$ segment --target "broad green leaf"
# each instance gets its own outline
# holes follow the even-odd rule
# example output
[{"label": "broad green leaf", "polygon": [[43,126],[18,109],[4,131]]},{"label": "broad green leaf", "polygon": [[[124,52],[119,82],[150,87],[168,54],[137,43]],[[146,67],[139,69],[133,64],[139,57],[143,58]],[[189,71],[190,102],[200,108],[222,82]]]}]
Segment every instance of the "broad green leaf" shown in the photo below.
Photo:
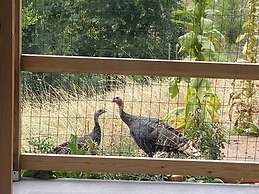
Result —
[{"label": "broad green leaf", "polygon": [[238,127],[232,129],[238,134],[241,134],[245,132],[245,129],[241,128],[236,128]]},{"label": "broad green leaf", "polygon": [[192,47],[192,43],[194,39],[195,33],[191,31],[192,32],[189,32],[179,37],[178,40],[180,44],[182,49],[180,50],[187,52],[187,53],[190,52],[190,51]]},{"label": "broad green leaf", "polygon": [[259,127],[255,124],[253,123],[249,125],[251,126],[247,129],[245,129],[245,132],[248,133],[256,135],[259,135]]},{"label": "broad green leaf", "polygon": [[76,135],[71,134],[69,141],[68,146],[71,151],[72,154],[77,154],[77,148],[78,150],[77,145],[78,139]]},{"label": "broad green leaf", "polygon": [[213,29],[213,21],[207,18],[202,17],[201,20],[201,26],[202,24],[201,28],[202,28],[204,32],[206,32]]},{"label": "broad green leaf", "polygon": [[177,96],[179,92],[179,85],[178,87],[179,82],[178,79],[175,79],[169,83],[169,91],[171,98],[173,98]]},{"label": "broad green leaf", "polygon": [[193,10],[175,10],[177,11],[173,11],[172,14],[173,15],[184,15],[184,16],[188,15],[192,16],[193,12]]},{"label": "broad green leaf", "polygon": [[172,110],[168,113],[164,119],[166,122],[171,123],[174,127],[178,129],[179,128],[184,128],[186,123],[185,120],[185,107],[178,107],[180,108],[176,108]]},{"label": "broad green leaf", "polygon": [[202,46],[202,50],[212,51],[210,52],[214,53],[215,52],[215,48],[213,44],[209,39],[209,38],[204,36],[198,35],[198,39],[200,43]]},{"label": "broad green leaf", "polygon": [[188,21],[176,20],[171,20],[177,24],[181,24],[182,25],[189,30],[193,30],[193,23],[187,22]]},{"label": "broad green leaf", "polygon": [[203,35],[207,37],[208,37],[209,40],[213,43],[215,47],[219,50],[223,48],[224,48],[225,44],[225,38],[223,34],[219,31],[215,29],[211,29],[213,30],[210,30]]},{"label": "broad green leaf", "polygon": [[216,9],[206,9],[205,12],[206,15],[215,17],[216,14],[220,14],[220,11]]},{"label": "broad green leaf", "polygon": [[176,108],[172,110],[167,114],[169,117],[173,116],[177,116],[183,114],[185,110],[185,108],[183,107],[179,107],[177,108]]}]

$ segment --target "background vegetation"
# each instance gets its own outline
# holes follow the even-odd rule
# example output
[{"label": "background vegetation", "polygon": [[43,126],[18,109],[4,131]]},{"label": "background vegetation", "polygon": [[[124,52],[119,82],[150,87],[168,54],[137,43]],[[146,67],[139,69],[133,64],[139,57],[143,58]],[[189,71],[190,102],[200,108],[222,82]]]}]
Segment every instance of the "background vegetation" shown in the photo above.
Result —
[{"label": "background vegetation", "polygon": [[[176,59],[198,61],[240,61],[256,63],[258,58],[258,2],[254,0],[245,1],[237,0],[197,0],[187,1],[165,0],[127,0],[123,1],[109,0],[63,0],[49,1],[39,0],[35,1],[23,0],[23,20],[22,24],[23,36],[23,53],[38,54],[117,57],[126,58]],[[95,97],[96,101],[119,90],[122,95],[126,94],[130,95],[131,100],[139,98],[140,93],[127,93],[127,88],[137,85],[142,87],[140,100],[143,100],[143,90],[151,87],[161,91],[162,83],[167,84],[166,89],[169,94],[171,103],[178,103],[176,108],[164,107],[164,119],[190,138],[202,152],[205,158],[212,159],[220,159],[224,157],[223,150],[227,140],[227,134],[248,134],[259,135],[259,129],[257,121],[258,114],[257,97],[257,82],[248,80],[244,81],[232,80],[233,91],[229,94],[229,113],[230,121],[234,121],[234,131],[229,132],[230,129],[221,123],[222,95],[215,90],[217,84],[209,79],[176,77],[178,78],[159,78],[155,77],[85,74],[39,73],[23,72],[23,93],[22,97],[24,110],[37,111],[40,115],[46,112],[50,118],[51,112],[59,113],[68,104],[75,104],[74,110],[68,110],[74,112],[77,119],[82,99],[90,99]],[[111,128],[112,137],[110,142],[103,142],[104,147],[108,145],[112,148],[108,151],[103,148],[102,154],[111,154],[116,153],[120,155],[143,156],[128,136],[122,138],[123,130],[120,131],[120,143],[115,143],[117,130],[113,130],[120,125],[111,123],[105,126]],[[49,153],[53,147],[51,137],[41,138],[41,129],[34,129],[30,122],[24,119],[26,129],[30,134],[24,136],[30,139],[24,149],[29,152],[40,153]],[[115,177],[139,180],[156,180],[160,178],[166,180],[164,176],[94,174],[83,172],[70,173],[64,172],[57,172],[54,176],[87,177],[98,177],[108,178]],[[51,128],[51,121],[48,121],[48,135]],[[57,128],[64,127],[61,123],[57,123]],[[81,150],[77,150],[72,153],[80,154]],[[187,180],[197,180],[189,176]],[[157,95],[151,91],[148,95]],[[56,111],[54,106],[58,106],[59,111]],[[202,181],[211,180],[203,177]],[[75,126],[79,128],[76,120]],[[113,107],[108,107],[111,111]]]}]

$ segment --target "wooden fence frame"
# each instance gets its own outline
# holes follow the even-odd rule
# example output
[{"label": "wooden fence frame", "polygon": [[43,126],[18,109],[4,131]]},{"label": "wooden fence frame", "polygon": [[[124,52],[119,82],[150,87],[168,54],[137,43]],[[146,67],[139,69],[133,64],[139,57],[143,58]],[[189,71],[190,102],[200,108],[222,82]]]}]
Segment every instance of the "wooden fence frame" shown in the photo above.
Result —
[{"label": "wooden fence frame", "polygon": [[[133,59],[95,57],[59,56],[33,55],[27,54],[22,56],[21,68],[23,71],[40,72],[56,72],[79,73],[98,73],[102,74],[143,75],[176,76],[206,77],[211,78],[248,79],[259,79],[259,65],[253,64],[236,63],[214,62],[191,62],[172,60]],[[21,167],[24,168],[43,170],[86,170],[106,172],[119,172],[142,173],[153,174],[151,173],[166,174],[175,173],[185,175],[206,175],[214,177],[228,178],[228,180],[259,180],[259,162],[219,161],[182,160],[176,159],[159,159],[139,158],[104,156],[89,156],[45,155],[23,154],[21,157]]]},{"label": "wooden fence frame", "polygon": [[[19,50],[20,40],[18,39],[20,26],[19,25],[20,14],[19,10],[20,0],[1,0],[0,3],[0,92],[1,90],[0,99],[0,124],[0,155],[0,193],[7,194],[12,194],[13,162],[13,135],[14,127],[15,123],[18,123],[15,117],[15,111],[19,111],[19,108],[15,106],[17,106],[16,100],[18,100],[17,94],[15,94],[15,90],[19,86],[16,84],[17,76],[18,69],[15,67],[20,67],[19,57],[21,56],[18,50]],[[19,127],[16,129],[19,130]]]},{"label": "wooden fence frame", "polygon": [[259,181],[259,163],[251,162],[230,161],[212,160],[177,159],[163,158],[126,157],[108,156],[98,156],[66,155],[46,154],[21,154],[21,167],[25,169],[36,170],[40,170],[85,171],[122,173],[135,173],[158,174],[168,175],[169,174],[194,175],[199,175],[224,178],[232,182],[245,181]]},{"label": "wooden fence frame", "polygon": [[[6,91],[4,101],[0,102],[0,107],[4,107],[2,112],[7,113],[5,117],[0,117],[1,126],[0,131],[6,133],[7,137],[0,137],[0,146],[8,149],[3,156],[7,158],[4,164],[6,171],[0,172],[0,176],[9,177],[5,182],[4,186],[0,184],[0,193],[11,193],[10,173],[12,169],[17,170],[23,169],[40,170],[90,170],[102,172],[121,172],[159,174],[175,173],[180,174],[206,175],[220,177],[234,178],[238,180],[246,179],[259,180],[259,162],[219,161],[209,161],[170,159],[139,158],[104,156],[84,156],[52,155],[20,154],[20,135],[21,131],[20,122],[20,108],[19,104],[20,76],[21,71],[44,72],[64,72],[83,73],[126,74],[173,76],[186,76],[216,78],[251,79],[259,79],[259,65],[239,63],[209,62],[195,62],[141,59],[96,58],[90,57],[58,56],[26,55],[21,55],[20,7],[21,3],[20,0],[2,0],[0,4],[0,14],[1,18],[10,18],[3,23],[4,20],[0,20],[0,33],[6,40],[2,39],[6,45],[0,42],[0,49],[6,49],[7,53],[3,57],[0,62],[5,62],[3,68],[7,74],[0,73],[6,81],[1,87],[1,93]],[[8,27],[7,31],[1,32],[2,23]],[[13,169],[10,164],[13,160]],[[14,36],[10,39],[10,34]]]},{"label": "wooden fence frame", "polygon": [[189,61],[171,60],[138,59],[126,58],[89,57],[73,56],[36,55],[23,54],[21,66],[22,70],[34,72],[57,72],[80,73],[93,73],[114,74],[135,75],[133,74],[142,75],[174,76],[182,76],[215,78],[238,79],[247,79],[251,80],[255,79],[259,80],[259,65],[248,63],[237,63],[219,62],[197,61],[193,62]]}]

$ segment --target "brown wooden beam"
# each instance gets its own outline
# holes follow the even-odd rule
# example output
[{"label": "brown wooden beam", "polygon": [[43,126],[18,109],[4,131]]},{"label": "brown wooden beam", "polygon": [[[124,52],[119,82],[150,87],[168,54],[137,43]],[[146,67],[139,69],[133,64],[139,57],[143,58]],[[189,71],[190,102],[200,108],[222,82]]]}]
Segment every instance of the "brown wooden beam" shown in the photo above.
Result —
[{"label": "brown wooden beam", "polygon": [[237,180],[248,179],[259,179],[259,163],[248,162],[226,161],[200,160],[172,159],[136,158],[138,157],[124,157],[102,156],[83,156],[61,155],[47,155],[42,154],[38,155],[32,154],[21,154],[21,166],[23,169],[38,170],[56,170],[79,171],[111,172],[119,173],[117,172],[156,174],[170,174],[193,175],[205,175],[215,177],[236,178]]},{"label": "brown wooden beam", "polygon": [[198,77],[219,78],[242,79],[259,79],[259,64],[243,63],[212,62],[192,62],[172,60],[163,60],[141,59],[110,58],[96,57],[86,57],[64,56],[28,55],[22,55],[22,71],[41,72],[67,72],[78,73],[76,72],[85,73],[102,73],[106,74],[147,75],[170,76],[183,76]]},{"label": "brown wooden beam", "polygon": [[14,75],[14,121],[13,142],[13,164],[14,162],[13,169],[15,171],[19,171],[20,169],[20,151],[21,140],[20,111],[20,89],[21,91],[20,77],[21,71],[20,73],[21,55],[21,0],[15,0],[16,4],[15,5],[15,54]]},{"label": "brown wooden beam", "polygon": [[15,4],[14,0],[1,0],[0,3],[0,194],[12,194],[12,181],[13,159],[13,109],[13,98],[14,70],[14,9]]}]

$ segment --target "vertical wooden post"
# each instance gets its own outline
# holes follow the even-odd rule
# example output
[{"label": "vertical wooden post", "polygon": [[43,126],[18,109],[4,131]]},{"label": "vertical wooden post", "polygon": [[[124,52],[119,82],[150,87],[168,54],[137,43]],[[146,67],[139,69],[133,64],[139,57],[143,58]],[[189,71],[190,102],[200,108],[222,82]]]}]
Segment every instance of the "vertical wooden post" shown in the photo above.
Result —
[{"label": "vertical wooden post", "polygon": [[21,55],[21,0],[15,0],[15,50],[14,77],[14,121],[13,142],[13,170],[16,171],[20,171],[20,143],[21,139],[20,137],[21,133],[20,124],[20,92],[21,86],[20,81],[20,77],[21,71],[20,73]]},{"label": "vertical wooden post", "polygon": [[13,88],[14,82],[14,7],[15,3],[14,0],[0,0],[0,194],[12,194],[12,181],[13,159],[13,114],[14,110],[13,108],[14,100],[13,102],[14,86]]}]

